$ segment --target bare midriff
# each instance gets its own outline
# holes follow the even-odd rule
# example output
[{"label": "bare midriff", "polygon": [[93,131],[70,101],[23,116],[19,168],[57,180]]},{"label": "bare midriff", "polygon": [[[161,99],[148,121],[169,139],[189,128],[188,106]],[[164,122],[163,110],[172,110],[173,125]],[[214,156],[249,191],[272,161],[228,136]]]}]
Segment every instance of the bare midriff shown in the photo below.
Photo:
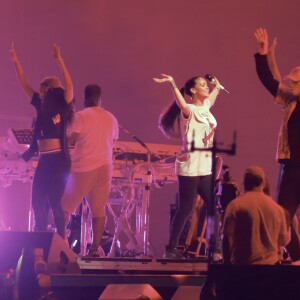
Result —
[{"label": "bare midriff", "polygon": [[53,139],[42,139],[38,140],[39,150],[41,152],[45,152],[59,150],[61,149],[61,144],[60,139],[56,138],[51,138]]}]

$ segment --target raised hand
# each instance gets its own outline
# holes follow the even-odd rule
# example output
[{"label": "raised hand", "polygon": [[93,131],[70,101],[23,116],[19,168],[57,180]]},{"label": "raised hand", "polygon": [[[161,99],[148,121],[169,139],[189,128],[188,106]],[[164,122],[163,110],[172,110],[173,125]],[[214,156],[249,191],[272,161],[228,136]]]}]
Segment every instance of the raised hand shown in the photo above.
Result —
[{"label": "raised hand", "polygon": [[9,52],[10,57],[14,64],[18,79],[21,86],[30,100],[31,100],[34,93],[34,91],[30,84],[29,83],[25,74],[22,66],[19,60],[15,50],[14,43],[12,42]]},{"label": "raised hand", "polygon": [[173,77],[169,76],[171,75],[161,74],[162,78],[153,78],[154,81],[158,83],[162,83],[167,82],[174,83],[174,81]]},{"label": "raised hand", "polygon": [[268,37],[267,30],[263,28],[259,28],[255,31],[254,35],[258,43],[259,47],[259,52],[262,56],[263,55],[267,54],[268,50]]},{"label": "raised hand", "polygon": [[58,61],[62,59],[60,46],[56,45],[58,44],[53,44],[53,55],[54,59]]},{"label": "raised hand", "polygon": [[277,46],[277,38],[274,38],[274,39],[269,49],[270,52],[274,52]]},{"label": "raised hand", "polygon": [[211,83],[211,84],[220,90],[221,89],[221,85],[219,81],[216,77],[213,77],[213,80],[209,82]]},{"label": "raised hand", "polygon": [[53,44],[53,56],[54,58],[57,62],[62,72],[64,78],[65,88],[64,93],[66,102],[70,104],[73,100],[73,85],[70,73],[69,72],[61,55],[61,48],[57,44]]}]

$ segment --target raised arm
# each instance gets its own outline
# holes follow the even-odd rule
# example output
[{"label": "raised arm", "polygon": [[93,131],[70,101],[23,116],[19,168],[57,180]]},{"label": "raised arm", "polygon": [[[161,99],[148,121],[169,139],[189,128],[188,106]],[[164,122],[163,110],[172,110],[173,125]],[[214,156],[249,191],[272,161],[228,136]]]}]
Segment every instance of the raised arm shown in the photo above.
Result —
[{"label": "raised arm", "polygon": [[187,117],[190,115],[190,109],[188,105],[180,91],[177,86],[173,78],[173,77],[170,76],[165,74],[161,74],[162,78],[153,78],[154,81],[158,83],[161,83],[168,82],[171,84],[172,88],[172,90],[176,99],[176,102],[178,106],[186,118]]},{"label": "raised arm", "polygon": [[34,93],[34,91],[30,84],[29,83],[22,67],[19,60],[14,47],[14,43],[13,42],[9,51],[10,57],[14,64],[18,79],[21,86],[30,100],[31,100]]},{"label": "raised arm", "polygon": [[281,82],[281,75],[277,64],[275,55],[275,51],[277,44],[277,38],[274,38],[274,39],[271,46],[268,50],[267,56],[268,60],[268,62],[269,66],[274,78],[278,81]]},{"label": "raised arm", "polygon": [[256,68],[256,70],[260,80],[265,87],[274,97],[276,96],[279,85],[279,80],[275,77],[279,75],[277,74],[278,75],[273,74],[270,68],[269,63],[267,56],[268,52],[268,35],[266,29],[260,28],[259,28],[255,31],[254,35],[258,43],[259,49],[259,53],[255,54]]},{"label": "raised arm", "polygon": [[257,41],[259,45],[259,54],[262,55],[267,55],[269,67],[273,76],[277,81],[281,82],[281,75],[277,64],[275,55],[275,51],[277,44],[277,38],[274,38],[274,39],[270,48],[269,47],[268,35],[267,30],[262,28],[258,28],[255,33],[255,36]]},{"label": "raised arm", "polygon": [[208,97],[210,101],[211,105],[212,106],[213,106],[215,102],[218,95],[219,95],[220,91],[221,88],[220,83],[216,77],[214,77],[214,81],[210,83],[213,85],[213,89],[209,95],[209,97]]},{"label": "raised arm", "polygon": [[259,28],[255,31],[254,35],[257,41],[258,45],[258,51],[260,55],[267,55],[268,51],[268,37],[267,30],[263,28]]},{"label": "raised arm", "polygon": [[65,90],[64,95],[67,102],[67,103],[71,103],[73,99],[73,85],[71,77],[69,72],[67,68],[61,55],[61,53],[60,46],[59,46],[56,44],[54,44],[53,47],[53,56],[54,58],[57,62],[62,72],[64,80],[65,88]]}]

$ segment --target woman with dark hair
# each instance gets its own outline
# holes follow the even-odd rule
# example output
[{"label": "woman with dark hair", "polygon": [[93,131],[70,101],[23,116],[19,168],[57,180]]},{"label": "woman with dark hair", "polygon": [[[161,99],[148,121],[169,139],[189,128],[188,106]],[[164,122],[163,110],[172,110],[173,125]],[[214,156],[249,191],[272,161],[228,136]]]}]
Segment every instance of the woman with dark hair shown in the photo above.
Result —
[{"label": "woman with dark hair", "polygon": [[53,56],[61,69],[65,83],[65,89],[57,77],[47,77],[40,83],[40,93],[35,92],[28,82],[16,53],[13,44],[10,50],[10,56],[15,65],[16,72],[20,83],[26,94],[31,100],[31,104],[35,107],[37,114],[34,130],[34,137],[33,142],[30,147],[30,153],[22,157],[27,160],[38,150],[39,158],[33,181],[32,190],[32,206],[34,214],[34,231],[47,231],[48,223],[48,209],[50,204],[58,234],[64,237],[64,217],[61,205],[61,198],[64,192],[65,184],[70,168],[70,161],[66,138],[66,128],[72,117],[73,87],[71,78],[60,52],[60,47],[54,43],[53,48]]},{"label": "woman with dark hair", "polygon": [[[189,216],[193,208],[195,200],[198,194],[207,204],[211,197],[212,167],[212,153],[209,151],[198,151],[190,152],[190,143],[193,141],[196,148],[209,148],[212,146],[214,134],[217,124],[216,120],[209,110],[214,103],[221,87],[217,79],[213,79],[214,87],[210,94],[206,79],[197,76],[189,79],[181,90],[178,89],[173,78],[168,75],[162,74],[160,79],[154,77],[154,81],[159,83],[170,82],[176,100],[160,118],[159,126],[163,133],[168,136],[179,136],[176,129],[180,129],[180,133],[182,140],[182,153],[176,158],[175,168],[179,184],[179,205],[172,222],[169,243],[166,247],[165,258],[179,258],[182,256],[177,249],[178,239]],[[187,103],[184,97],[187,94],[191,100],[191,104]]]}]

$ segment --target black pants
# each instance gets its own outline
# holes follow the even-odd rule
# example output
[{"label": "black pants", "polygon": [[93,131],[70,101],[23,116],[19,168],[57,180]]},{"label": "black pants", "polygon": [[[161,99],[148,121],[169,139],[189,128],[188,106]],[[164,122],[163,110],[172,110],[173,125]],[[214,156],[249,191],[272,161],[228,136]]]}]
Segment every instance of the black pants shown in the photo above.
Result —
[{"label": "black pants", "polygon": [[290,255],[292,261],[300,260],[300,244],[297,232],[294,227],[292,222],[295,215],[300,202],[300,167],[294,166],[289,163],[284,166],[278,194],[278,202],[281,206],[287,210],[288,214],[287,218],[287,222],[291,227],[291,242],[287,245],[287,249]]},{"label": "black pants", "polygon": [[184,227],[184,226],[192,211],[195,201],[197,195],[200,195],[206,204],[210,201],[211,189],[211,183],[212,175],[205,176],[178,176],[179,186],[179,203],[177,210],[175,214],[172,222],[169,243],[169,247],[172,248],[176,247],[178,243],[179,237]]},{"label": "black pants", "polygon": [[34,228],[35,231],[46,231],[48,224],[48,209],[50,205],[52,211],[56,227],[57,227],[57,233],[64,237],[64,215],[61,206],[61,198],[63,194],[68,174],[70,170],[70,162],[66,157],[64,153],[60,152],[58,153],[42,154],[38,162],[33,181],[32,192],[32,206],[34,214],[34,219],[35,223]]}]

